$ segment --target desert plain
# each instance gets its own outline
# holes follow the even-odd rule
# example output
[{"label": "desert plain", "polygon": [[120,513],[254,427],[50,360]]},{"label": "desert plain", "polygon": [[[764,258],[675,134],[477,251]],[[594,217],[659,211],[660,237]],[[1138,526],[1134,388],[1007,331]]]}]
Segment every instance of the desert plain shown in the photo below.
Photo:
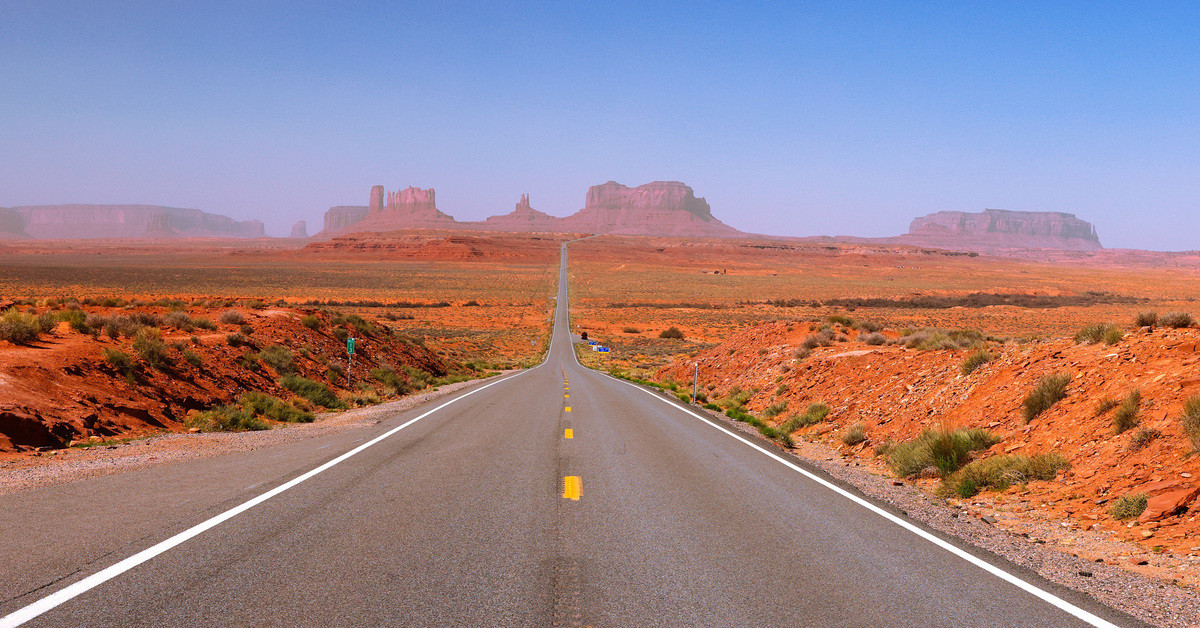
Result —
[{"label": "desert plain", "polygon": [[[1200,525],[1196,521],[1200,457],[1185,420],[1187,402],[1200,394],[1200,330],[1193,324],[1169,324],[1170,315],[1200,313],[1200,255],[1193,253],[1031,251],[975,254],[905,245],[790,240],[603,235],[572,242],[569,268],[572,327],[610,351],[578,350],[585,365],[657,387],[713,413],[757,427],[764,440],[802,455],[826,455],[930,494],[945,507],[1057,550],[1129,569],[1192,591],[1200,586]],[[587,234],[509,233],[410,229],[391,233],[358,233],[317,240],[173,240],[16,241],[0,244],[0,308],[50,322],[30,342],[0,342],[0,464],[12,469],[59,464],[83,448],[119,448],[156,435],[236,429],[238,407],[254,416],[256,392],[288,406],[249,427],[287,429],[288,420],[321,421],[332,411],[369,405],[457,382],[535,364],[546,349],[559,245]],[[950,467],[903,458],[940,433],[951,440],[956,432],[976,439]],[[1061,394],[1029,416],[1029,394],[1050,376],[1061,376]],[[359,341],[355,365],[348,364],[346,338]]]}]

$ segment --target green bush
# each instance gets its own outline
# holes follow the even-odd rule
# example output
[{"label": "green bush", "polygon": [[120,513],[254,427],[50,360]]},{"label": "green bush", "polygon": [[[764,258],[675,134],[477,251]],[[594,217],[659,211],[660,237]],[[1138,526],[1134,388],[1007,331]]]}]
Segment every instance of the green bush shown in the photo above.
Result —
[{"label": "green bush", "polygon": [[255,416],[260,416],[278,422],[313,422],[316,416],[312,413],[296,406],[292,403],[261,392],[249,392],[242,395],[239,400],[240,405]]},{"label": "green bush", "polygon": [[1113,418],[1114,430],[1116,434],[1120,434],[1137,426],[1139,422],[1138,415],[1138,411],[1141,400],[1141,395],[1140,391],[1135,389],[1131,391],[1114,414]]},{"label": "green bush", "polygon": [[1138,517],[1143,513],[1146,508],[1148,503],[1148,498],[1146,494],[1142,493],[1134,493],[1125,495],[1116,499],[1110,507],[1108,513],[1111,517],[1122,521]]},{"label": "green bush", "polygon": [[1158,312],[1150,311],[1138,313],[1135,318],[1135,326],[1140,328],[1143,327],[1154,327],[1158,321]]},{"label": "green bush", "polygon": [[986,430],[975,428],[961,428],[956,430],[942,429],[925,431],[917,438],[894,445],[888,453],[888,463],[897,475],[903,477],[911,477],[930,467],[936,468],[939,475],[944,478],[962,467],[968,460],[972,452],[986,449],[997,443],[999,439]]},{"label": "green bush", "polygon": [[318,316],[312,315],[304,315],[300,321],[303,326],[310,329],[315,330],[319,329],[321,325],[321,320]]},{"label": "green bush", "polygon": [[780,425],[778,429],[783,433],[789,434],[802,427],[806,427],[820,422],[826,418],[831,409],[824,403],[817,402],[809,405],[803,414],[794,415]]},{"label": "green bush", "polygon": [[296,369],[294,353],[286,347],[279,345],[273,345],[264,348],[259,351],[257,357],[261,361],[274,369],[278,374],[283,375],[294,373]]},{"label": "green bush", "polygon": [[200,367],[203,363],[202,357],[198,354],[190,349],[183,349],[181,352],[183,358],[189,364],[194,367]]},{"label": "green bush", "polygon": [[153,368],[160,370],[167,368],[171,364],[168,347],[162,340],[161,332],[157,328],[145,327],[137,332],[134,338],[133,347],[147,364]]},{"label": "green bush", "polygon": [[770,405],[763,410],[763,415],[769,418],[773,418],[786,411],[788,405],[787,401],[781,401]]},{"label": "green bush", "polygon": [[341,327],[336,327],[332,332],[335,338],[341,342],[345,342],[350,336],[349,331]]},{"label": "green bush", "polygon": [[1030,457],[1022,455],[997,455],[971,462],[944,479],[941,493],[952,493],[964,498],[969,498],[983,490],[991,490],[1002,491],[1015,484],[1024,484],[1030,480],[1053,480],[1059,470],[1069,468],[1069,462],[1058,452],[1051,452]]},{"label": "green bush", "polygon": [[869,346],[879,346],[887,343],[887,337],[881,333],[875,332],[863,333],[858,339]]},{"label": "green bush", "polygon": [[[1095,323],[1084,326],[1074,337],[1074,341],[1079,344],[1097,344],[1105,341],[1106,337],[1111,331],[1115,331],[1123,336],[1120,330],[1111,324],[1105,323]],[[1115,340],[1114,342],[1109,344],[1115,344]]]},{"label": "green bush", "polygon": [[192,321],[192,325],[197,328],[207,330],[215,330],[218,326],[210,320],[206,318],[194,318]]},{"label": "green bush", "polygon": [[235,310],[227,310],[220,315],[219,320],[222,324],[241,325],[245,323],[245,317],[239,312]]},{"label": "green bush", "polygon": [[672,339],[683,339],[684,335],[681,330],[674,326],[672,326],[667,329],[662,331],[659,335],[659,338]]},{"label": "green bush", "polygon": [[0,339],[16,344],[27,344],[37,339],[43,331],[37,316],[20,312],[15,307],[7,310],[0,318]]},{"label": "green bush", "polygon": [[1183,430],[1193,446],[1194,450],[1200,451],[1200,395],[1196,395],[1187,399],[1185,402],[1182,415],[1180,419]]},{"label": "green bush", "polygon": [[1172,328],[1186,328],[1194,326],[1195,322],[1193,318],[1190,314],[1182,312],[1173,312],[1162,315],[1158,320],[1160,326]]},{"label": "green bush", "polygon": [[952,330],[948,331],[934,328],[924,328],[915,330],[908,330],[897,341],[905,346],[922,351],[931,350],[954,350],[974,347],[983,342],[984,338],[983,334],[975,330]]},{"label": "green bush", "polygon": [[92,332],[92,328],[87,322],[87,315],[82,311],[78,309],[69,309],[58,312],[56,316],[58,320],[68,323],[71,329],[79,333],[88,334]]},{"label": "green bush", "polygon": [[847,327],[852,327],[855,323],[854,319],[848,316],[840,315],[832,315],[827,317],[826,318],[827,322],[834,325],[839,325]]},{"label": "green bush", "polygon": [[1043,376],[1034,388],[1023,401],[1022,410],[1024,419],[1027,423],[1051,408],[1055,404],[1066,396],[1066,391],[1071,379],[1070,375],[1062,373]]},{"label": "green bush", "polygon": [[209,410],[195,413],[187,421],[187,426],[204,431],[250,431],[265,430],[270,428],[270,424],[238,404],[230,404],[215,407]]},{"label": "green bush", "polygon": [[854,325],[860,332],[869,334],[879,332],[884,329],[884,325],[873,321],[864,319],[856,322]]},{"label": "green bush", "polygon": [[1144,448],[1157,438],[1161,437],[1161,432],[1156,429],[1143,427],[1134,432],[1131,436],[1129,448],[1135,452]]},{"label": "green bush", "polygon": [[116,349],[104,347],[103,352],[106,360],[113,368],[122,373],[127,373],[132,369],[133,365],[132,359],[128,354]]},{"label": "green bush", "polygon": [[841,441],[846,445],[851,446],[859,444],[867,440],[863,423],[855,423],[844,432],[841,437]]},{"label": "green bush", "polygon": [[410,391],[410,384],[406,379],[397,374],[393,367],[389,365],[384,365],[379,368],[373,369],[369,371],[370,375],[385,386],[394,389],[396,393],[401,395],[406,394]]},{"label": "green bush", "polygon": [[1104,342],[1109,345],[1114,345],[1123,340],[1125,335],[1124,331],[1114,326],[1106,331],[1104,335]]},{"label": "green bush", "polygon": [[175,329],[182,329],[187,326],[192,325],[192,319],[186,312],[180,311],[171,311],[166,314],[163,319],[165,324]]},{"label": "green bush", "polygon": [[962,362],[960,366],[960,371],[963,376],[968,376],[983,365],[995,359],[995,356],[988,352],[983,350],[976,350],[967,356]]},{"label": "green bush", "polygon": [[331,409],[344,409],[347,405],[339,399],[327,385],[295,375],[287,375],[279,380],[281,386],[319,406]]},{"label": "green bush", "polygon": [[705,403],[703,406],[705,409],[715,411],[721,411],[722,409],[721,407],[713,403]]},{"label": "green bush", "polygon": [[239,347],[248,344],[249,340],[248,338],[240,333],[233,333],[226,336],[226,341],[229,346],[234,347]]}]

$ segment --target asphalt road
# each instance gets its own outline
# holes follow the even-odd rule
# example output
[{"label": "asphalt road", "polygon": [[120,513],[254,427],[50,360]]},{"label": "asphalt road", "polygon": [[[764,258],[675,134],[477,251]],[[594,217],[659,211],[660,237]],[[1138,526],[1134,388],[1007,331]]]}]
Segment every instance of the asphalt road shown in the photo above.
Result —
[{"label": "asphalt road", "polygon": [[115,625],[678,626],[1014,626],[1137,625],[1134,620],[977,550],[962,550],[843,488],[760,441],[757,447],[661,396],[578,366],[567,325],[564,254],[552,346],[543,365],[482,384],[426,407],[399,413],[375,426],[237,455],[176,463],[0,497],[0,625],[92,626]]}]

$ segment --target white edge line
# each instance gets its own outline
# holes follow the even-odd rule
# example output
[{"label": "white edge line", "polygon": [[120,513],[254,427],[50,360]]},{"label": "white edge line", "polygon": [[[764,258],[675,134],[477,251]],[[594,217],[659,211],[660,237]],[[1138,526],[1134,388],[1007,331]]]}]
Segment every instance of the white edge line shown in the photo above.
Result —
[{"label": "white edge line", "polygon": [[596,370],[604,376],[632,387],[666,404],[690,415],[738,440],[858,505],[991,574],[1094,626],[1109,628],[1119,627],[1083,609],[946,541],[854,494],[812,473],[790,461],[705,417],[678,405],[646,389]]},{"label": "white edge line", "polygon": [[133,555],[43,598],[0,618],[0,628],[9,628],[18,626],[163,553],[333,467],[439,410],[496,384],[513,379],[532,370],[528,369],[511,376],[502,378],[475,389],[442,404],[287,482]]}]

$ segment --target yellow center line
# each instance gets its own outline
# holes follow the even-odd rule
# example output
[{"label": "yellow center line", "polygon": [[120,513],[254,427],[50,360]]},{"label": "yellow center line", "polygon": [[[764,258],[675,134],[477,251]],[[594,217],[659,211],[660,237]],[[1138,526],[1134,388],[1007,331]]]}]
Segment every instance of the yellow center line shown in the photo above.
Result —
[{"label": "yellow center line", "polygon": [[572,410],[570,406],[566,406],[565,409],[566,412],[571,412]]},{"label": "yellow center line", "polygon": [[564,435],[565,439],[573,439],[573,429],[571,428],[565,428]]},{"label": "yellow center line", "polygon": [[566,476],[564,479],[564,485],[563,498],[570,499],[576,501],[580,500],[581,492],[581,478],[578,476]]},{"label": "yellow center line", "polygon": [[569,394],[564,394],[564,398],[569,398]]}]

